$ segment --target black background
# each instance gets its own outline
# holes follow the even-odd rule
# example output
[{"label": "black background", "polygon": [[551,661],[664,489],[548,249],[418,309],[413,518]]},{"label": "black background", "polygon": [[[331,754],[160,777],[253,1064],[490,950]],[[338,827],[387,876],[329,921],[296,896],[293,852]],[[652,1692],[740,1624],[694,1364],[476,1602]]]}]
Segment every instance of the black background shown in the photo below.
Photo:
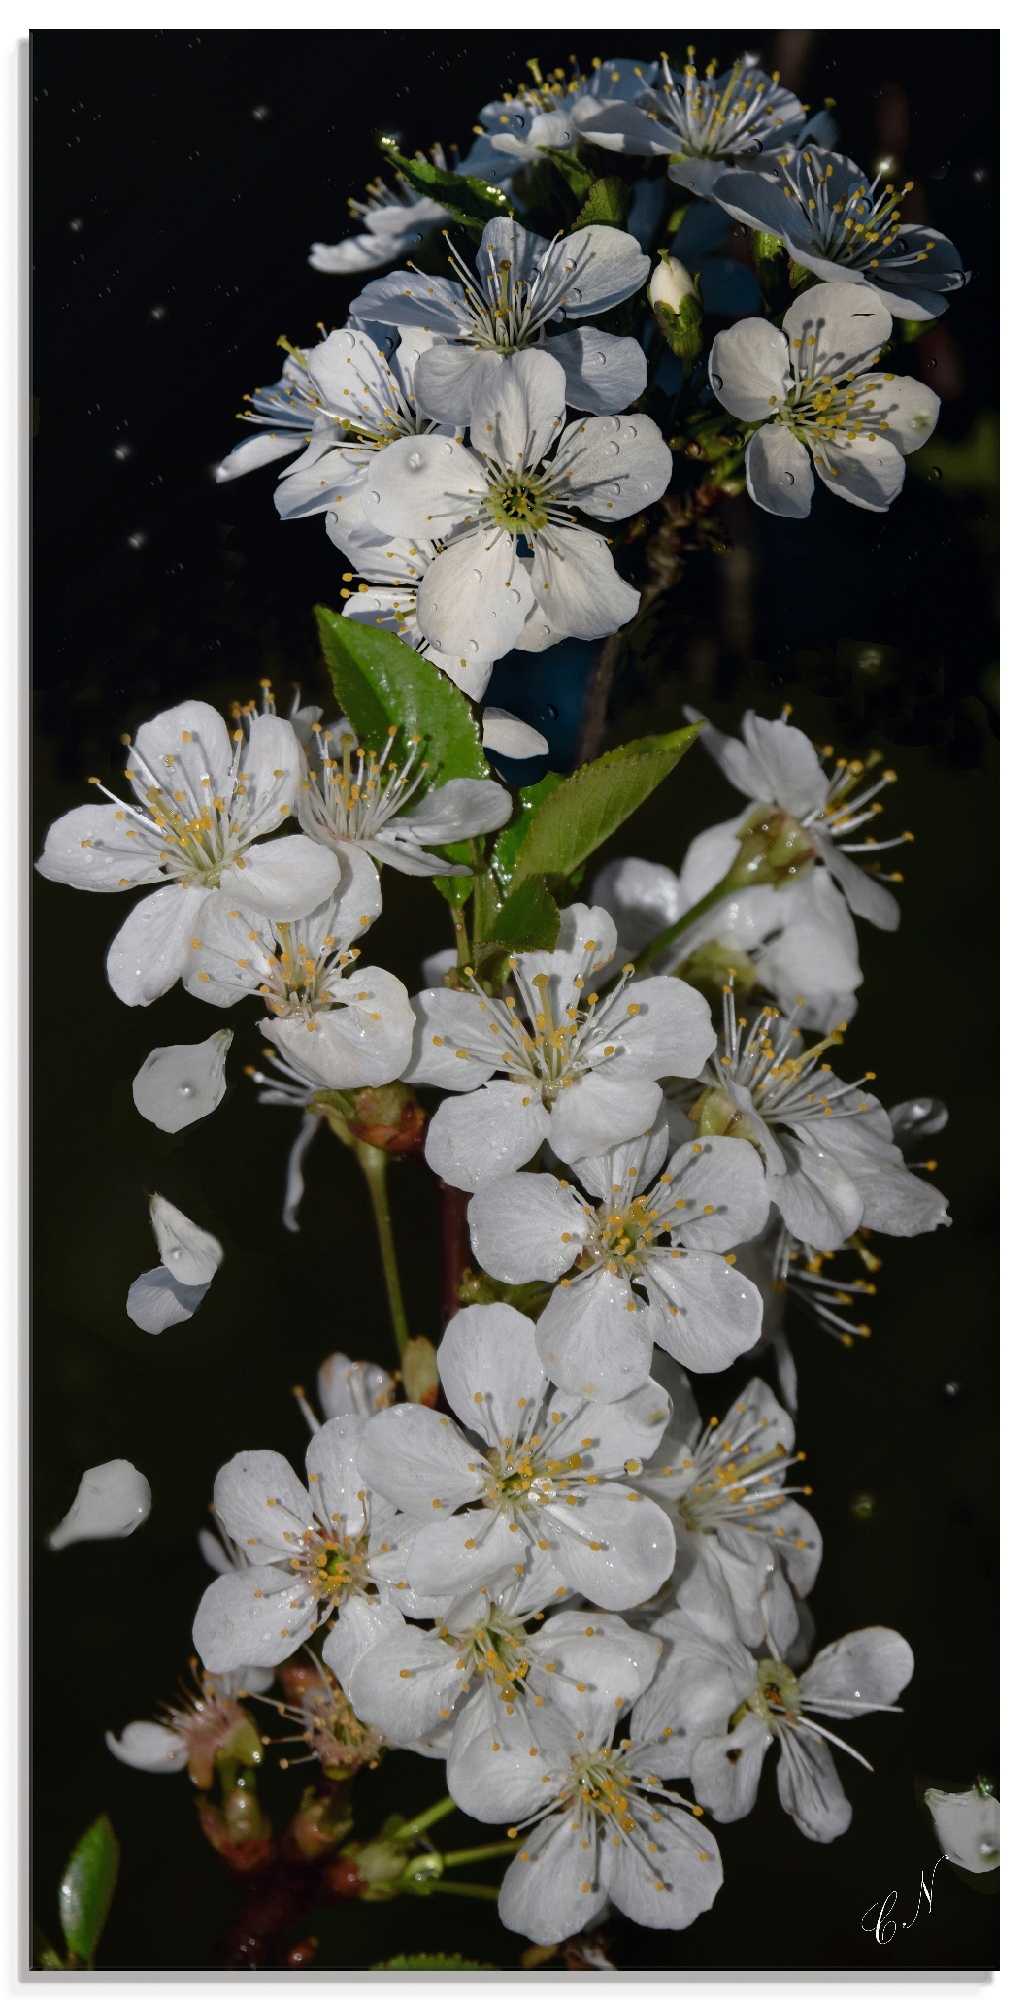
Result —
[{"label": "black background", "polygon": [[[896,1624],[913,1643],[917,1668],[902,1718],[873,1718],[854,1735],[877,1774],[847,1767],[854,1826],[828,1849],[808,1844],[780,1814],[768,1775],[753,1817],[720,1833],[727,1880],[711,1913],[683,1935],[612,1926],[619,1967],[903,1969],[994,1966],[996,1901],[941,1868],[931,1911],[880,1947],[860,1919],[893,1888],[906,1916],[938,1851],[914,1785],[998,1774],[995,1716],[994,670],[994,496],[954,455],[996,401],[996,36],[992,33],[738,33],[813,101],[836,98],[844,147],[862,162],[900,150],[931,220],[954,236],[976,277],[915,358],[945,395],[938,479],[912,477],[887,517],[865,516],[818,493],[810,523],[775,523],[743,503],[730,512],[731,556],[693,555],[668,617],[662,676],[620,686],[613,739],[674,724],[688,695],[730,726],[748,700],[770,713],[786,697],[813,735],[857,752],[880,745],[901,775],[890,817],[914,828],[899,936],[861,929],[865,984],[842,1068],[875,1068],[885,1102],[932,1090],[951,1104],[951,1127],[936,1148],[955,1228],[887,1251],[870,1341],[848,1352],[800,1326],[801,1426],[827,1554],[812,1599],[820,1643],[868,1623]],[[318,320],[340,325],[361,281],[320,276],[306,266],[307,245],[348,231],[346,201],[377,169],[378,130],[413,146],[467,138],[481,103],[520,80],[530,55],[547,67],[595,52],[576,35],[118,32],[37,33],[33,50],[35,834],[121,767],[118,733],[186,695],[247,699],[262,674],[325,699],[309,605],[336,599],[340,563],[317,522],[279,523],[267,473],[216,489],[210,468],[236,440],[240,391],[279,375],[278,334],[306,344]],[[387,1360],[390,1340],[356,1172],[327,1134],[315,1148],[299,1238],[278,1224],[291,1114],[259,1108],[241,1071],[259,1042],[240,1016],[226,1100],[215,1118],[172,1140],[136,1117],[130,1080],[154,1044],[197,1039],[214,1026],[179,989],[148,1011],[122,1008],[104,983],[103,954],[125,906],[38,884],[35,970],[35,1474],[39,1537],[64,1513],[84,1467],[124,1454],[150,1476],[153,1517],[131,1541],[37,1554],[35,1913],[53,1935],[59,1866],[87,1821],[107,1809],[123,1844],[122,1879],[100,1958],[104,1969],[203,1969],[239,1895],[197,1833],[188,1781],[126,1771],[105,1751],[102,1734],[174,1694],[205,1573],[195,1545],[216,1468],[245,1444],[303,1454],[305,1431],[289,1393],[333,1347]],[[482,1906],[440,1900],[318,1913],[319,1966],[363,1968],[399,1949],[451,1949],[513,1967],[523,1946]],[[154,1341],[124,1315],[127,1284],[154,1261],[145,1197],[155,1186],[223,1240],[226,1263],[196,1320]],[[689,838],[736,799],[698,749],[617,845],[677,865]],[[421,1168],[393,1170],[410,1307],[418,1330],[438,1335],[433,1192]],[[375,956],[416,986],[421,954],[447,941],[445,911],[430,889],[392,874]],[[358,1832],[440,1795],[444,1768],[398,1753],[362,1790]],[[270,1771],[261,1791],[280,1818],[298,1783]],[[737,1376],[697,1384],[705,1412],[724,1408]]]}]

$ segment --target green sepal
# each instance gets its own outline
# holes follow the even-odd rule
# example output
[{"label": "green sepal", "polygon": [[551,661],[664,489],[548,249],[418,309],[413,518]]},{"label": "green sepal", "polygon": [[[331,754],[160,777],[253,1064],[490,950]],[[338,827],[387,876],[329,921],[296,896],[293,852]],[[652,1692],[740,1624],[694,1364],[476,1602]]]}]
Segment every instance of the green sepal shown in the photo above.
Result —
[{"label": "green sepal", "polygon": [[516,1284],[497,1281],[484,1272],[468,1270],[464,1273],[457,1287],[457,1294],[463,1305],[485,1305],[499,1302],[508,1304],[535,1323],[549,1302],[555,1286],[545,1281],[530,1281]]},{"label": "green sepal", "polygon": [[512,889],[531,875],[569,877],[635,811],[674,768],[695,739],[702,724],[693,724],[666,735],[642,738],[614,750],[578,770],[538,806],[519,849],[511,881]]},{"label": "green sepal", "polygon": [[394,724],[404,745],[420,737],[425,758],[437,784],[456,777],[487,778],[492,774],[482,752],[479,731],[466,699],[444,673],[394,635],[346,618],[322,605],[314,609],[323,654],[341,707],[361,739],[377,751],[383,748],[389,726]]},{"label": "green sepal", "polygon": [[[546,156],[570,187],[577,200],[581,202],[586,198],[593,183],[593,178],[589,170],[571,153],[548,147],[541,147],[536,149]],[[581,226],[576,222],[575,227]]]},{"label": "green sepal", "polygon": [[520,789],[517,796],[518,807],[512,818],[499,833],[493,847],[490,866],[494,875],[502,890],[509,888],[515,869],[519,852],[529,830],[534,815],[545,800],[564,784],[564,779],[554,771],[549,771],[534,785]]},{"label": "green sepal", "polygon": [[509,196],[500,189],[475,177],[458,174],[438,167],[428,160],[406,158],[390,138],[382,138],[379,145],[390,163],[417,192],[432,199],[447,209],[453,218],[474,234],[479,234],[486,223],[497,216],[509,216],[513,212]]},{"label": "green sepal", "polygon": [[490,1962],[470,1960],[458,1954],[432,1953],[416,1953],[394,1957],[374,1964],[370,1969],[379,1971],[394,1970],[427,1971],[488,1970],[497,1969]]},{"label": "green sepal", "polygon": [[469,876],[444,876],[431,878],[435,887],[453,909],[461,909],[473,892],[474,878]]},{"label": "green sepal", "polygon": [[701,298],[687,295],[681,301],[677,312],[666,303],[658,302],[652,308],[663,336],[675,355],[687,366],[696,360],[703,347],[703,306]]},{"label": "green sepal", "polygon": [[102,1813],[86,1831],[70,1856],[58,1888],[58,1905],[61,1927],[70,1954],[91,1970],[111,1904],[117,1879],[120,1855],[118,1843],[108,1815]]},{"label": "green sepal", "polygon": [[631,195],[630,185],[616,176],[606,176],[591,183],[579,214],[572,225],[573,230],[579,230],[593,224],[604,224],[621,229],[625,229]]}]

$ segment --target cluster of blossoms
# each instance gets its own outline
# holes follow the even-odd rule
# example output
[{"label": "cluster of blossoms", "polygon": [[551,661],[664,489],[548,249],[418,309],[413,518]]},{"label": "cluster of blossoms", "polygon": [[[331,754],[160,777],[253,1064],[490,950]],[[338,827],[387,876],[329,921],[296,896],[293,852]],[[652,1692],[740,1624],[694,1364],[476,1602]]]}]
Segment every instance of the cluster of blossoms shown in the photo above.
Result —
[{"label": "cluster of blossoms", "polygon": [[[670,358],[712,436],[732,413],[754,501],[786,517],[810,512],[815,476],[851,504],[882,511],[936,420],[937,398],[910,374],[881,366],[896,323],[937,315],[964,275],[947,239],[901,220],[902,197],[830,150],[836,130],[749,59],[703,75],[689,62],[609,62],[549,78],[485,108],[467,160],[401,161],[398,196],[376,184],[355,237],[311,252],[318,271],[363,274],[426,242],[454,275],[403,267],[364,284],[342,327],[288,354],[281,381],[250,399],[247,438],[217,469],[222,480],[283,459],[275,501],[284,520],[319,514],[350,567],[336,634],[342,706],[369,698],[347,648],[372,645],[377,702],[405,718],[376,735],[310,706],[279,716],[269,691],[224,722],[203,700],[166,710],[128,739],[128,794],[73,810],[50,829],[39,869],[51,881],[103,893],[146,887],[109,949],[108,980],[126,1005],[148,1006],[176,984],[216,1009],[255,1002],[269,1070],[255,1073],[265,1101],[301,1111],[283,1218],[295,1230],[307,1148],[322,1123],[358,1152],[375,1200],[403,1372],[334,1355],[322,1367],[303,1479],[276,1450],[242,1449],[218,1472],[204,1552],[214,1570],[192,1628],[199,1665],[184,1704],[108,1739],[115,1756],[146,1771],[187,1771],[201,1790],[262,1760],[248,1699],[271,1703],[333,1783],[401,1748],[445,1763],[449,1799],[511,1840],[500,1919],[544,1947],[571,1937],[612,1905],[642,1926],[682,1929],[711,1907],[723,1878],[716,1824],[749,1813],[773,1742],[780,1804],[810,1841],[835,1840],[851,1818],[833,1751],[866,1761],[837,1728],[895,1707],[914,1665],[900,1634],[872,1626],[815,1651],[809,1597],[823,1553],[795,1443],[796,1371],[781,1324],[790,1290],[839,1338],[868,1280],[836,1283],[823,1266],[846,1253],[878,1269],[870,1235],[911,1237],[947,1223],[946,1203],[908,1154],[947,1117],[935,1099],[885,1107],[831,1064],[861,984],[857,919],[891,931],[901,916],[879,856],[911,838],[868,833],[895,773],[815,746],[788,718],[745,714],[739,740],[684,712],[744,806],[696,835],[679,870],[626,856],[599,870],[587,900],[571,900],[592,847],[517,876],[544,818],[540,801],[484,773],[483,750],[519,757],[546,744],[502,711],[478,708],[498,659],[616,633],[640,606],[607,530],[641,522],[677,476],[652,392]],[[383,1158],[415,1151],[467,1214],[469,1269],[428,1373],[398,1320]],[[699,369],[695,286],[649,249],[680,190],[776,241],[794,267],[793,303],[721,327]],[[131,1286],[128,1314],[158,1334],[198,1310],[222,1263],[219,1241],[158,1195],[150,1215],[162,1263]],[[436,883],[454,916],[454,948],[431,960],[418,992],[363,955],[393,872]],[[214,1113],[224,1093],[229,1032],[154,1049],[133,1084],[140,1114],[170,1133]],[[539,234],[521,223],[534,173],[574,188],[590,148],[643,161],[623,216]],[[439,716],[456,701],[466,772],[444,778]],[[739,1369],[705,1425],[690,1379]],[[439,229],[465,199],[480,222],[467,255]],[[782,1402],[755,1367],[774,1356]]]}]

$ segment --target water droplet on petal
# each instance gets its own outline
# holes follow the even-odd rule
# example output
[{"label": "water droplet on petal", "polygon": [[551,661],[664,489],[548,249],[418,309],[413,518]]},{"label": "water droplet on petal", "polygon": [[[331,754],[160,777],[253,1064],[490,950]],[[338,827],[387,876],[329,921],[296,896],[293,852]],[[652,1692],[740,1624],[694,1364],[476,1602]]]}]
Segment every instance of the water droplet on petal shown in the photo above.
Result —
[{"label": "water droplet on petal", "polygon": [[943,475],[941,467],[935,466],[930,468],[928,476],[930,480],[935,483],[940,481]]},{"label": "water droplet on petal", "polygon": [[784,478],[784,482],[792,486],[796,482],[793,473],[785,472],[783,476]]},{"label": "water droplet on petal", "polygon": [[711,377],[712,384],[716,391],[720,391],[723,385],[723,378],[712,372]]},{"label": "water droplet on petal", "polygon": [[610,456],[617,456],[619,451],[619,447],[617,443],[612,440],[605,448],[606,454]]},{"label": "water droplet on petal", "polygon": [[512,588],[511,593],[511,601],[517,604],[521,603],[521,593],[517,590]]},{"label": "water droplet on petal", "polygon": [[477,582],[482,582],[482,573],[480,569],[477,568],[472,571],[473,580]]},{"label": "water droplet on petal", "polygon": [[470,653],[477,653],[479,650],[479,645],[477,641],[471,638],[467,643],[467,651]]},{"label": "water droplet on petal", "polygon": [[373,491],[369,493],[367,497],[371,504],[376,506],[381,504],[381,496],[376,492]]},{"label": "water droplet on petal", "polygon": [[181,1097],[189,1099],[193,1097],[197,1094],[194,1087],[188,1083],[179,1084],[177,1094]]},{"label": "water droplet on petal", "polygon": [[411,470],[416,470],[421,467],[424,461],[422,452],[415,450],[408,455],[408,464]]}]

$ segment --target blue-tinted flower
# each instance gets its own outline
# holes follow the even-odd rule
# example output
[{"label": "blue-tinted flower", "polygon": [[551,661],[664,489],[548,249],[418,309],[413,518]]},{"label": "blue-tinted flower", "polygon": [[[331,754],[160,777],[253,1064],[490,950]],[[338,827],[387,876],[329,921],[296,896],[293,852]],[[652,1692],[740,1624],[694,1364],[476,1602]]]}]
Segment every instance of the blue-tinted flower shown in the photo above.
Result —
[{"label": "blue-tinted flower", "polygon": [[694,65],[692,48],[685,73],[674,72],[663,58],[658,79],[627,104],[605,107],[588,122],[589,143],[621,153],[669,158],[669,179],[700,195],[708,195],[715,179],[729,167],[821,129],[820,120],[808,121],[807,108],[773,76],[767,76],[748,55],[741,57],[728,71],[716,76],[713,62],[701,77]]}]

